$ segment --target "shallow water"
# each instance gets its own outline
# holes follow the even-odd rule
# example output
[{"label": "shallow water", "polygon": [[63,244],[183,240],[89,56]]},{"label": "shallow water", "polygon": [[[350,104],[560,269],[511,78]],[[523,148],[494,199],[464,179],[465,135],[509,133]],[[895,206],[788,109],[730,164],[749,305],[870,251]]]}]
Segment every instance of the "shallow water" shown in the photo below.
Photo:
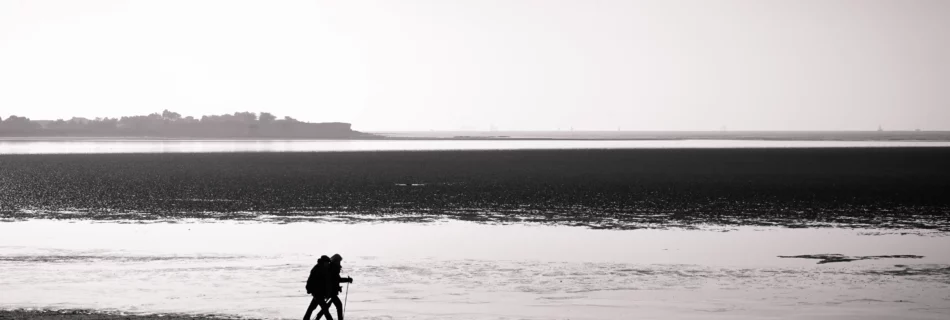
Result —
[{"label": "shallow water", "polygon": [[0,154],[58,154],[81,153],[183,153],[206,152],[321,152],[344,151],[422,151],[445,150],[509,150],[532,149],[646,149],[669,148],[832,148],[855,147],[949,147],[950,142],[946,141],[809,141],[745,140],[114,140],[107,139],[83,139],[79,140],[0,140]]},{"label": "shallow water", "polygon": [[[909,235],[876,230],[846,229],[725,228],[701,230],[596,230],[575,227],[522,224],[498,225],[453,221],[426,223],[353,223],[315,222],[287,223],[180,221],[173,223],[129,223],[78,221],[33,220],[0,223],[0,304],[0,308],[30,307],[89,308],[138,312],[213,313],[272,318],[300,318],[309,300],[302,289],[309,269],[320,254],[340,253],[345,257],[343,273],[355,277],[348,296],[348,319],[529,319],[718,318],[725,319],[770,317],[796,319],[866,318],[945,319],[950,313],[950,237],[942,233],[917,232]],[[921,259],[887,259],[821,264],[809,259],[784,259],[777,256],[834,253],[851,256],[920,255]]]}]

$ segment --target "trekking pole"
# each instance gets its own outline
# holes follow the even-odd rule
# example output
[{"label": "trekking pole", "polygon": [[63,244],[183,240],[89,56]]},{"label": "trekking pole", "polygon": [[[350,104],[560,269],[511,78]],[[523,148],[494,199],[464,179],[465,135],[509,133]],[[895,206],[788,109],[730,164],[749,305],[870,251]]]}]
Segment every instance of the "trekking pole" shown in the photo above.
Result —
[{"label": "trekking pole", "polygon": [[345,314],[346,307],[346,303],[348,296],[348,291],[349,283],[347,283],[347,286],[344,300],[343,307],[343,313]]}]

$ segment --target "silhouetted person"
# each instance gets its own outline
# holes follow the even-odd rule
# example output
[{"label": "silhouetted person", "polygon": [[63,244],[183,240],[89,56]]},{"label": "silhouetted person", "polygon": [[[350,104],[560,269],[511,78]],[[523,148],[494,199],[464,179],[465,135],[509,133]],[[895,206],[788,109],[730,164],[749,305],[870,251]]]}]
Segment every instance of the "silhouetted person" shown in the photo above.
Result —
[{"label": "silhouetted person", "polygon": [[328,320],[332,320],[328,311],[329,305],[327,301],[328,296],[329,280],[329,266],[331,259],[325,255],[318,258],[318,262],[311,270],[306,285],[306,291],[314,297],[308,307],[303,319],[308,320],[318,305],[322,311],[318,312],[317,320],[321,319],[321,315],[326,315]]},{"label": "silhouetted person", "polygon": [[[328,292],[330,301],[336,308],[339,320],[343,320],[343,310],[342,303],[337,295],[342,291],[342,286],[339,284],[344,282],[351,283],[354,281],[351,277],[343,278],[340,277],[342,257],[338,254],[334,254],[331,258],[328,267]],[[329,313],[327,311],[327,317],[329,317]]]}]

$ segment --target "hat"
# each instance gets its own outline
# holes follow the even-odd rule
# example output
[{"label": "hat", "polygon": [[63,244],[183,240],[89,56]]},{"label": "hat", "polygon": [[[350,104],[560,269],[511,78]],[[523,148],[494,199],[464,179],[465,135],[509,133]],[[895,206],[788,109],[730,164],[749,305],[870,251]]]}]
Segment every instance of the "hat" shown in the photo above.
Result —
[{"label": "hat", "polygon": [[338,254],[335,254],[331,257],[331,261],[342,261],[342,257]]},{"label": "hat", "polygon": [[318,262],[329,262],[330,260],[329,256],[323,255],[318,259]]}]

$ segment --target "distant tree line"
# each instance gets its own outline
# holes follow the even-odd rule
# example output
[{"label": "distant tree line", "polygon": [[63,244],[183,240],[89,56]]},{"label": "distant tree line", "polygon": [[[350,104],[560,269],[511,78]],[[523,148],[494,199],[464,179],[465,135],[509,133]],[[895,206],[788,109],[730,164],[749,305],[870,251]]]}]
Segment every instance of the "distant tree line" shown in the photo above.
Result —
[{"label": "distant tree line", "polygon": [[158,137],[181,138],[360,138],[376,137],[369,134],[353,131],[350,124],[341,122],[319,123],[302,122],[288,116],[278,119],[275,115],[265,112],[258,114],[250,112],[237,112],[230,114],[203,116],[199,119],[190,116],[184,117],[176,112],[165,110],[163,112],[140,116],[129,116],[118,118],[100,118],[90,119],[77,117],[67,120],[34,120],[14,115],[0,121],[0,136],[13,137]]}]

